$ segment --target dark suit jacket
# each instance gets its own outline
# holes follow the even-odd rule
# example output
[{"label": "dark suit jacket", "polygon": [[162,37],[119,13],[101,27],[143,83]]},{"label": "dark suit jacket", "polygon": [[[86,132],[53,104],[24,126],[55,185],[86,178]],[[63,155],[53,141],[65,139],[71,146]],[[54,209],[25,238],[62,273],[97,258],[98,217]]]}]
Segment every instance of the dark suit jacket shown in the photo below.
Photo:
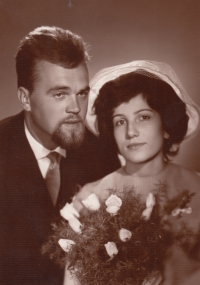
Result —
[{"label": "dark suit jacket", "polygon": [[15,116],[6,119],[0,122],[0,215],[1,225],[0,244],[1,268],[0,285],[62,285],[63,271],[59,268],[48,258],[41,255],[41,247],[51,232],[51,223],[59,214],[59,209],[63,207],[67,201],[68,203],[73,195],[77,184],[82,185],[88,182],[96,180],[113,171],[119,167],[119,163],[116,154],[107,153],[99,143],[96,137],[87,130],[83,145],[75,151],[67,152],[67,159],[62,158],[60,167],[61,171],[61,186],[57,206],[53,207],[49,194],[32,150],[26,138],[24,130],[24,118],[23,112]]}]

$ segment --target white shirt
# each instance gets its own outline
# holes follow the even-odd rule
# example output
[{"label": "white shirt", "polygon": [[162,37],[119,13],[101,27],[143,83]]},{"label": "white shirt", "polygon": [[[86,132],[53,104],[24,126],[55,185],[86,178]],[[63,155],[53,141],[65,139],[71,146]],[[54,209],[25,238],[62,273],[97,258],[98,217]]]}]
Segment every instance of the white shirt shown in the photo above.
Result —
[{"label": "white shirt", "polygon": [[29,131],[25,123],[24,122],[25,128],[25,133],[32,150],[33,150],[35,156],[43,178],[46,178],[46,175],[50,164],[50,160],[47,156],[49,153],[54,151],[65,157],[66,157],[66,150],[60,147],[55,148],[57,149],[51,150],[50,150],[46,148],[37,141],[34,138]]}]

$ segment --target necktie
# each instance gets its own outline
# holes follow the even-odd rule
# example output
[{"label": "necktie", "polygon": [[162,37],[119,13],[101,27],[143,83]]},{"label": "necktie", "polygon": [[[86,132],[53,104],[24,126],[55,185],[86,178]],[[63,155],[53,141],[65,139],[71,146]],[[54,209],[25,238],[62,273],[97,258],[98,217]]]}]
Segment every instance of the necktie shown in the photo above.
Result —
[{"label": "necktie", "polygon": [[51,152],[46,156],[50,159],[50,163],[49,167],[45,181],[46,181],[46,184],[54,206],[56,205],[57,200],[60,187],[60,164],[59,166],[61,155],[56,152]]}]

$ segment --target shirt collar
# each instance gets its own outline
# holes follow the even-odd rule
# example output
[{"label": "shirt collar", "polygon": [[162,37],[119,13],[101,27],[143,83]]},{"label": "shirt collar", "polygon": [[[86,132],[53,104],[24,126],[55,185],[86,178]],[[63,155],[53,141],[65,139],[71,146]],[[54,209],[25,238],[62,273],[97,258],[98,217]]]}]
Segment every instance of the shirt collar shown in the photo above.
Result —
[{"label": "shirt collar", "polygon": [[[41,159],[47,156],[52,150],[46,148],[36,140],[34,138],[29,131],[27,127],[25,121],[24,123],[25,129],[25,133],[29,143],[32,149],[37,160]],[[54,151],[59,153],[61,155],[65,157],[66,157],[66,150],[60,147],[57,147],[57,148],[53,150]]]}]

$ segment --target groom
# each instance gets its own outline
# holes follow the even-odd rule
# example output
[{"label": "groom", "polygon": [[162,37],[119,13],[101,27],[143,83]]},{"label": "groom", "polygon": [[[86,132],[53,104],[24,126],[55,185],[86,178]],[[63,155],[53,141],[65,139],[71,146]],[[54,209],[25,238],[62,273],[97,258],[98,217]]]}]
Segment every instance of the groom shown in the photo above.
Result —
[{"label": "groom", "polygon": [[87,63],[89,57],[86,46],[81,37],[69,31],[54,27],[40,27],[29,33],[21,42],[16,55],[16,67],[18,83],[18,95],[23,111],[15,116],[7,118],[0,122],[0,216],[1,222],[0,249],[0,275],[0,285],[62,285],[63,271],[59,268],[48,258],[41,255],[41,247],[52,230],[50,225],[66,202],[70,202],[77,186],[96,180],[117,168],[119,164],[116,155],[105,151],[96,137],[85,128],[84,122],[87,109],[89,86]]}]

